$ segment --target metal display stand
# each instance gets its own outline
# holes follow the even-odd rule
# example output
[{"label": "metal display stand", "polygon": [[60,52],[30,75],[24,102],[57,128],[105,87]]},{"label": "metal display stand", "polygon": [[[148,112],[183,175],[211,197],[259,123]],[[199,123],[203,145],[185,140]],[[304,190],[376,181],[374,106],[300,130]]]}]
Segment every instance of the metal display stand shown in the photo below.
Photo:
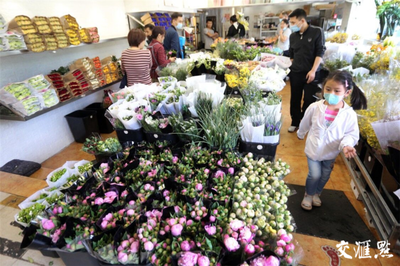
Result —
[{"label": "metal display stand", "polygon": [[276,33],[277,30],[279,26],[279,23],[276,23],[277,24],[277,28],[276,29],[272,29],[264,30],[263,25],[264,25],[264,21],[267,21],[274,22],[275,19],[278,22],[279,22],[279,17],[263,17],[259,19],[258,24],[260,27],[260,39],[263,39],[263,36],[268,35],[270,33]]},{"label": "metal display stand", "polygon": [[[341,154],[342,158],[350,173],[356,188],[367,211],[371,218],[372,222],[378,233],[382,241],[387,239],[390,244],[389,247],[391,251],[400,254],[400,224],[396,219],[389,207],[383,198],[373,179],[371,177],[363,162],[363,156],[371,156],[362,151],[357,154],[355,158],[349,159],[345,158],[343,151]],[[379,160],[376,155],[374,160]],[[371,158],[367,158],[369,161]]]}]

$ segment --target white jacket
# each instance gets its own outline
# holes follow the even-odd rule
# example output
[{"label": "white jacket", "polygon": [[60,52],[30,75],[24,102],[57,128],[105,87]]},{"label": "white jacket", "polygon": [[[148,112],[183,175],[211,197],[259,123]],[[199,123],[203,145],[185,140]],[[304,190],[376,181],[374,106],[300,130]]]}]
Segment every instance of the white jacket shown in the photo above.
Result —
[{"label": "white jacket", "polygon": [[325,121],[325,111],[327,107],[324,103],[325,100],[321,100],[310,105],[307,109],[301,122],[296,135],[303,140],[307,132],[308,132],[305,148],[305,153],[310,159],[319,161],[335,159],[340,152],[345,146],[349,146],[353,147],[359,141],[359,130],[356,113],[351,107],[344,102],[344,107],[340,109],[336,117],[330,126],[326,128]]}]

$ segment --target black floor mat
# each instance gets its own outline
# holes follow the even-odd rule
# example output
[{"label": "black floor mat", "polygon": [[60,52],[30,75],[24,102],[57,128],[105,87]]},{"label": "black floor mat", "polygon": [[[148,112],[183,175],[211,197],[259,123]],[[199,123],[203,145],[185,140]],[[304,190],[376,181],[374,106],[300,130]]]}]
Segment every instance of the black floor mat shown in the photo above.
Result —
[{"label": "black floor mat", "polygon": [[310,211],[302,210],[301,205],[305,191],[305,187],[303,186],[288,184],[289,189],[297,191],[297,193],[289,197],[287,205],[294,218],[297,228],[296,232],[302,234],[324,238],[339,241],[343,240],[353,245],[357,241],[362,242],[367,240],[371,240],[369,247],[376,248],[376,240],[374,236],[365,224],[346,196],[342,191],[324,189],[321,196],[322,207],[315,207]]}]

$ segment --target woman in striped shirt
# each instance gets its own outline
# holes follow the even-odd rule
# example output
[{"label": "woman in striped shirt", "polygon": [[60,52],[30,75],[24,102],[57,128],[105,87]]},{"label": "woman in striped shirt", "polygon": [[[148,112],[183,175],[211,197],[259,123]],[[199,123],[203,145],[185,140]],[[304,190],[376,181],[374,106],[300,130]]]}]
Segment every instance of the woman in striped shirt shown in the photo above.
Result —
[{"label": "woman in striped shirt", "polygon": [[152,64],[152,59],[149,50],[143,49],[145,44],[146,39],[146,35],[142,30],[136,29],[132,29],[127,36],[130,48],[122,52],[121,63],[122,70],[127,76],[127,85],[131,86],[136,83],[151,84],[150,71]]}]

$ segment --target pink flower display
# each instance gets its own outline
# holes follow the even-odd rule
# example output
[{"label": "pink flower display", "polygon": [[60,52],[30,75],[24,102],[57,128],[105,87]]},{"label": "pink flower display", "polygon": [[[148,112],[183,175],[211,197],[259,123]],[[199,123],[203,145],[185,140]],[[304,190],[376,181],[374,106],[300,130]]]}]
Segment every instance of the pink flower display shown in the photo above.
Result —
[{"label": "pink flower display", "polygon": [[249,243],[253,238],[254,236],[249,227],[245,226],[247,227],[242,228],[240,231],[240,240],[241,240],[245,241]]},{"label": "pink flower display", "polygon": [[200,266],[208,266],[210,265],[210,261],[208,257],[206,256],[202,256],[201,254],[198,258],[197,263]]},{"label": "pink flower display", "polygon": [[232,175],[234,174],[234,169],[235,168],[231,167],[229,168],[228,169],[228,173]]},{"label": "pink flower display", "polygon": [[210,235],[214,235],[216,232],[216,228],[215,226],[207,225],[205,227],[205,231]]},{"label": "pink flower display", "polygon": [[184,252],[181,256],[178,261],[178,266],[195,266],[197,264],[198,254],[190,252]]},{"label": "pink flower display", "polygon": [[286,242],[283,240],[278,240],[277,242],[277,246],[280,247],[285,247],[286,246]]},{"label": "pink flower display", "polygon": [[180,224],[176,224],[171,227],[171,232],[173,236],[177,236],[181,235],[182,229],[183,231],[183,226]]},{"label": "pink flower display", "polygon": [[54,228],[55,226],[52,220],[47,219],[43,219],[42,221],[42,225],[43,229],[48,230],[50,230]]},{"label": "pink flower display", "polygon": [[233,231],[237,231],[241,229],[245,226],[244,222],[239,220],[234,220],[230,222],[230,227]]},{"label": "pink flower display", "polygon": [[275,253],[279,256],[283,256],[284,252],[284,249],[282,247],[278,247],[275,249]]},{"label": "pink flower display", "polygon": [[148,241],[144,244],[144,249],[147,251],[152,251],[154,248],[154,244],[152,242]]},{"label": "pink flower display", "polygon": [[189,242],[186,240],[182,242],[181,245],[181,249],[184,251],[190,251],[191,248]]},{"label": "pink flower display", "polygon": [[139,241],[135,241],[131,243],[130,248],[130,252],[133,253],[137,253],[139,250]]},{"label": "pink flower display", "polygon": [[119,252],[118,255],[118,261],[122,263],[123,263],[127,262],[128,258],[128,255],[127,254],[123,252]]},{"label": "pink flower display", "polygon": [[224,241],[225,247],[229,250],[227,251],[233,252],[237,251],[240,247],[240,246],[236,239],[235,239],[231,237],[228,237],[224,239]]},{"label": "pink flower display", "polygon": [[199,183],[197,184],[196,184],[195,188],[197,189],[195,190],[201,191],[203,189],[203,185]]},{"label": "pink flower display", "polygon": [[95,200],[95,204],[98,205],[100,205],[104,203],[104,202],[103,198],[97,197]]},{"label": "pink flower display", "polygon": [[244,248],[245,253],[249,256],[253,255],[255,253],[255,249],[254,245],[250,244],[248,244],[247,246],[246,244],[245,250]]},{"label": "pink flower display", "polygon": [[268,266],[279,266],[280,264],[280,263],[279,259],[274,256],[270,256],[265,260],[265,264],[263,265]]}]

